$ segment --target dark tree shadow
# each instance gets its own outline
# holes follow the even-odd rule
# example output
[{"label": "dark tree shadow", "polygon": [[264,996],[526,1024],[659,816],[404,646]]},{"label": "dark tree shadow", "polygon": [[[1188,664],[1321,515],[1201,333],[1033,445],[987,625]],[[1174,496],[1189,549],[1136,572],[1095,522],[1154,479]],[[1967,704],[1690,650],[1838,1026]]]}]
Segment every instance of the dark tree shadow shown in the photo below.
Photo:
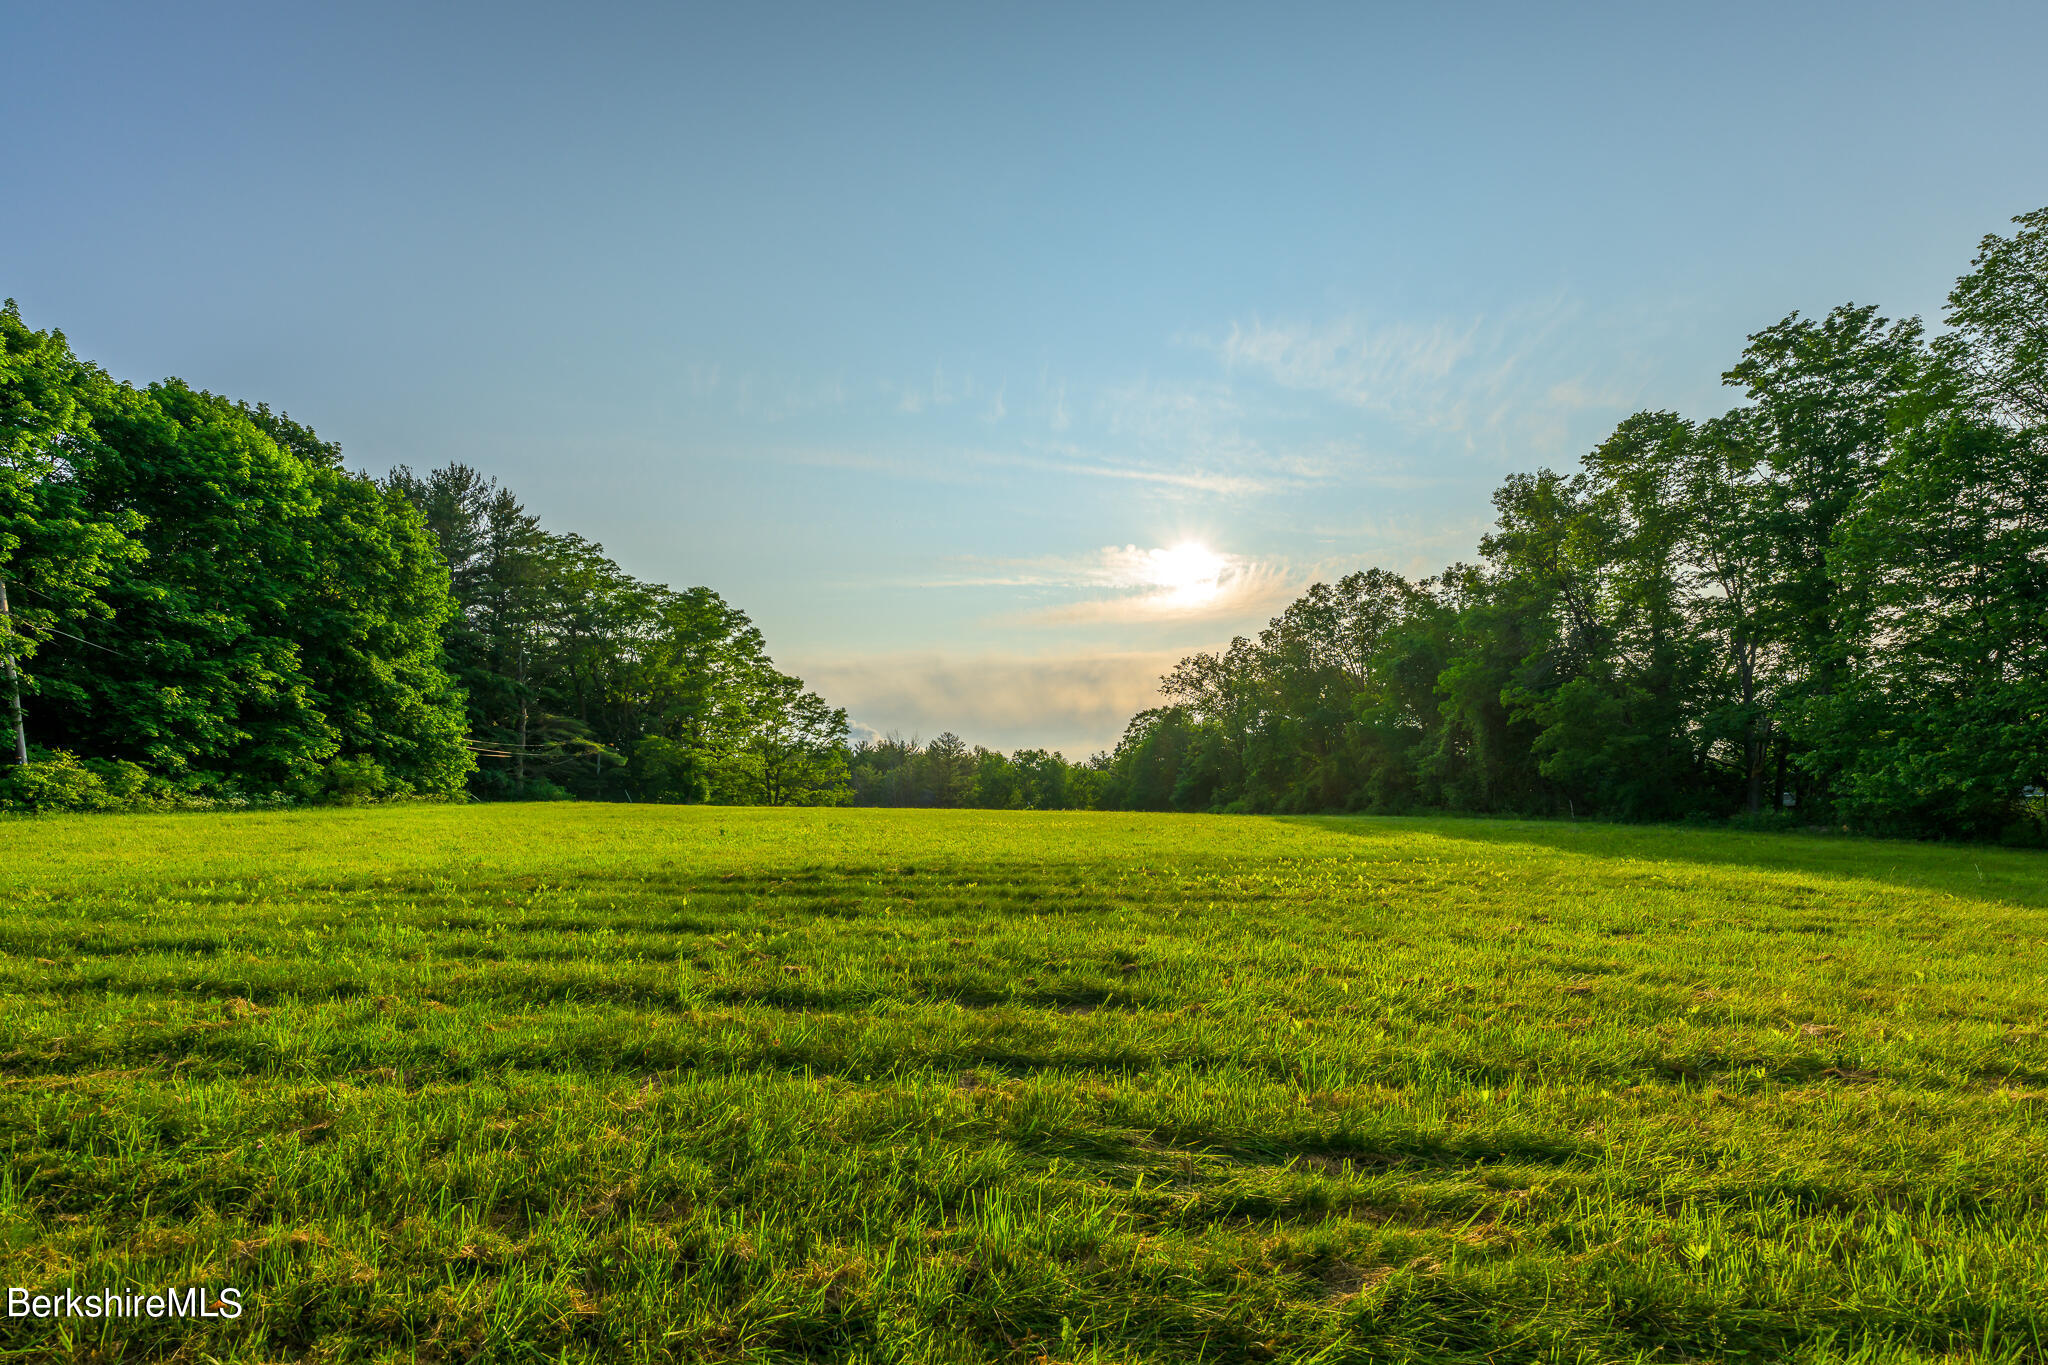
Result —
[{"label": "dark tree shadow", "polygon": [[1282,820],[1369,839],[1402,830],[1480,844],[1537,846],[1589,858],[1650,860],[1741,867],[1830,879],[1856,879],[2030,907],[2048,907],[2048,852],[1981,845],[1928,843],[1817,834],[1761,833],[1679,826],[1456,817],[1361,816],[1292,816]]}]

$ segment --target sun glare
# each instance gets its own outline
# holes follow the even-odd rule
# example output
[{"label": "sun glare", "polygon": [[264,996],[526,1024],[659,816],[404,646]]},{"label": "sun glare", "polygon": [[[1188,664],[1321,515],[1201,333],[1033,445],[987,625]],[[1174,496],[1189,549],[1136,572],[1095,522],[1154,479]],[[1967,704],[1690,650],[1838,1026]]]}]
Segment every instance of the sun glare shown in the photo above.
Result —
[{"label": "sun glare", "polygon": [[1149,576],[1153,584],[1167,591],[1177,605],[1198,605],[1214,597],[1219,589],[1229,561],[1207,547],[1196,542],[1185,542],[1171,548],[1155,549],[1149,552]]}]

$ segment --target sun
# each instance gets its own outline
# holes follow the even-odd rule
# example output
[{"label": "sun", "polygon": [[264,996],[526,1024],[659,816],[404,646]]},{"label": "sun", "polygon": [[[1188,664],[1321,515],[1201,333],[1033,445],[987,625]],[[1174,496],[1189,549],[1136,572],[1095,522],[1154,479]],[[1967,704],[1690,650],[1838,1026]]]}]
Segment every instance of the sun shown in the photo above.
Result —
[{"label": "sun", "polygon": [[1222,579],[1228,567],[1228,560],[1199,542],[1184,542],[1171,548],[1154,549],[1148,552],[1147,577],[1151,584],[1164,590],[1175,605],[1195,606],[1212,599],[1220,591]]}]

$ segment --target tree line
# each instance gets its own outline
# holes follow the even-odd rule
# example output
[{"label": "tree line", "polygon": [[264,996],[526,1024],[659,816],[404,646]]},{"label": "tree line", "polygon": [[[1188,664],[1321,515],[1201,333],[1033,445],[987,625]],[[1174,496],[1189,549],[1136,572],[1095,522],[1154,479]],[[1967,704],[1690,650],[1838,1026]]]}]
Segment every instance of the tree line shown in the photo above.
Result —
[{"label": "tree line", "polygon": [[1104,801],[1137,809],[1296,811],[1440,809],[1649,819],[1728,818],[1849,826],[1882,833],[2040,840],[2048,763],[2048,209],[2022,216],[2012,236],[1990,235],[1948,298],[1942,333],[1857,305],[1785,320],[1754,335],[1725,378],[1743,401],[1705,421],[1661,411],[1631,415],[1569,475],[1548,470],[1510,477],[1493,496],[1498,527],[1480,543],[1480,558],[1416,582],[1380,568],[1315,585],[1258,635],[1183,660],[1163,682],[1165,704],[1136,716],[1105,769]]},{"label": "tree line", "polygon": [[2048,773],[2048,208],[1988,237],[1949,297],[1941,333],[1855,305],[1759,331],[1724,377],[1742,401],[1710,419],[1647,411],[1627,418],[1569,474],[1545,469],[1506,480],[1478,558],[1416,582],[1379,567],[1313,586],[1256,636],[1183,659],[1113,751],[1077,763],[1040,749],[1005,755],[958,739],[850,741],[847,715],[774,666],[758,628],[707,587],[678,591],[632,578],[586,538],[546,530],[510,491],[463,464],[376,480],[344,469],[339,448],[284,415],[168,381],[135,388],[73,355],[61,333],[30,330],[11,301],[0,312],[0,722],[0,804],[41,808],[430,796],[1185,811],[1456,811],[1844,825],[1884,833],[2042,840]]},{"label": "tree line", "polygon": [[0,309],[0,595],[0,805],[47,809],[366,799],[409,795],[796,803],[844,800],[849,790],[846,716],[774,665],[750,620],[706,587],[677,591],[631,578],[588,539],[546,531],[510,492],[459,463],[418,476],[403,467],[381,481],[344,469],[340,449],[284,415],[168,380],[143,387],[118,382],[72,352],[62,333],[29,329],[12,300]]},{"label": "tree line", "polygon": [[1109,756],[1100,754],[1090,763],[1072,763],[1055,750],[1021,749],[1009,754],[967,744],[956,735],[946,731],[926,744],[893,736],[862,740],[850,749],[850,803],[865,806],[1053,810],[1095,809],[1115,804],[1106,800],[1105,769]]},{"label": "tree line", "polygon": [[468,731],[480,763],[471,785],[481,796],[505,799],[562,798],[781,805],[841,802],[848,792],[847,716],[772,663],[761,633],[744,614],[707,587],[673,590],[633,578],[581,535],[547,532],[510,492],[465,465],[453,464],[420,476],[401,466],[384,481],[385,491],[419,511],[448,571],[452,609],[443,638],[444,663],[466,699]]}]

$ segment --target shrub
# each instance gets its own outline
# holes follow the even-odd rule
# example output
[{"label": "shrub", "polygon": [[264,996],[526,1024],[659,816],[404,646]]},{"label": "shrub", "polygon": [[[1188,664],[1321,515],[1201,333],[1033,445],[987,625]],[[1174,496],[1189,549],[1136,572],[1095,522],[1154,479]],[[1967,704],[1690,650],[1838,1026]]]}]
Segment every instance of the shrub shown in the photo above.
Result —
[{"label": "shrub", "polygon": [[1767,808],[1755,814],[1744,812],[1728,818],[1725,823],[1728,829],[1751,832],[1786,833],[1809,829],[1811,817],[1796,810]]},{"label": "shrub", "polygon": [[368,804],[392,793],[395,785],[381,764],[370,757],[335,757],[311,775],[292,784],[292,793],[303,800],[320,804],[353,805]]},{"label": "shrub", "polygon": [[391,782],[383,767],[373,759],[363,758],[336,758],[326,768],[325,797],[339,804],[362,804],[389,793]]},{"label": "shrub", "polygon": [[2007,825],[2002,832],[2000,842],[2011,847],[2038,849],[2048,848],[2048,823],[2032,818],[2023,818]]},{"label": "shrub", "polygon": [[510,799],[520,801],[569,801],[575,799],[572,793],[558,784],[545,779],[530,779],[522,786],[514,787]]},{"label": "shrub", "polygon": [[[0,808],[41,813],[107,810],[119,808],[124,802],[120,790],[110,788],[105,776],[66,751],[31,750],[31,762],[0,770]],[[135,765],[123,764],[118,767],[128,769]]]}]

